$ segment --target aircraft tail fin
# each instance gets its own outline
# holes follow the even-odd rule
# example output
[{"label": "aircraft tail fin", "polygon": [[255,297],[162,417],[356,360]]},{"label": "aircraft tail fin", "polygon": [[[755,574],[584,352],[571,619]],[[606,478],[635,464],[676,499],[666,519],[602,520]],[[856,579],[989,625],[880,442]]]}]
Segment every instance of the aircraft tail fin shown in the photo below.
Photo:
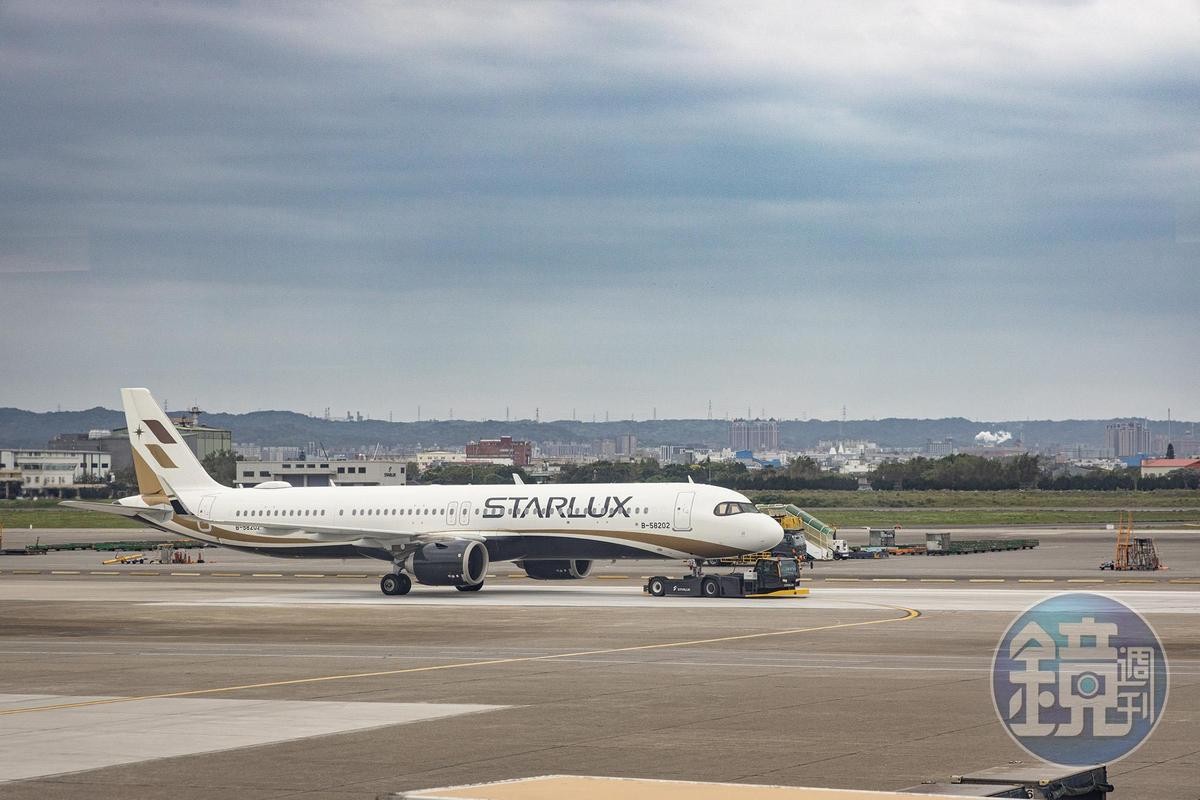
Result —
[{"label": "aircraft tail fin", "polygon": [[148,390],[143,388],[123,388],[121,393],[139,491],[145,501],[149,504],[169,503],[177,490],[202,490],[224,488],[209,476],[183,439],[174,425],[158,405]]}]

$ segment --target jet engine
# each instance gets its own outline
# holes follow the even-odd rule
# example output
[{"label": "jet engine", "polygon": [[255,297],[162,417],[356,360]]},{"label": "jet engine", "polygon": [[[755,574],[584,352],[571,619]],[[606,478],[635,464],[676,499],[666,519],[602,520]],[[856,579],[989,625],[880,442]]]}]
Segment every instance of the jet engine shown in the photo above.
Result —
[{"label": "jet engine", "polygon": [[421,584],[443,586],[477,586],[483,583],[489,564],[489,555],[483,543],[477,540],[459,539],[448,539],[427,544],[409,556],[406,562],[407,569]]},{"label": "jet engine", "polygon": [[541,580],[562,580],[581,579],[587,577],[591,572],[593,564],[592,560],[569,559],[571,560],[524,560],[517,563],[526,573],[529,578]]}]

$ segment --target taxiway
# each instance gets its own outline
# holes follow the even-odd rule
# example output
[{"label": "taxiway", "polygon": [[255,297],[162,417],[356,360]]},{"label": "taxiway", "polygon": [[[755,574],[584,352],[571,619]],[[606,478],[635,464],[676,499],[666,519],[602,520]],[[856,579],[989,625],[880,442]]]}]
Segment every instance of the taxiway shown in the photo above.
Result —
[{"label": "taxiway", "polygon": [[1149,743],[1110,771],[1122,795],[1193,799],[1200,757],[1200,590],[1181,581],[1200,570],[1200,544],[1179,536],[1168,572],[1145,577],[1155,584],[1119,584],[1120,577],[1077,564],[1034,585],[1019,577],[1070,560],[1066,550],[1027,551],[998,578],[990,555],[891,560],[911,572],[891,577],[869,562],[817,566],[809,598],[771,601],[650,598],[639,590],[646,563],[607,565],[591,581],[538,585],[497,564],[486,591],[471,595],[419,586],[407,598],[382,597],[369,562],[260,562],[217,550],[205,566],[98,567],[95,552],[0,559],[0,793],[7,798],[371,798],[382,792],[550,773],[572,773],[889,789],[1026,757],[997,723],[988,689],[991,652],[1015,613],[1040,597],[1063,590],[1105,591],[1145,612],[1168,648],[1172,679],[1169,711]]}]

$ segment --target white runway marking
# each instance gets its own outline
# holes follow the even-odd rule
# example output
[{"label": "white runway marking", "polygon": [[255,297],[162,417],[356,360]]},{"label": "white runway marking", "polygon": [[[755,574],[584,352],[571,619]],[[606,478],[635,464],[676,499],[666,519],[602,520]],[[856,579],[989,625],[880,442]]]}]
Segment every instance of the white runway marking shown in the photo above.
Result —
[{"label": "white runway marking", "polygon": [[[1041,599],[1064,591],[1052,589],[938,589],[917,587],[880,589],[814,587],[806,598],[748,599],[652,598],[636,587],[512,587],[504,586],[470,595],[433,590],[415,590],[406,597],[389,597],[365,591],[328,591],[317,593],[298,591],[265,592],[183,601],[158,601],[159,605],[202,605],[246,607],[285,607],[299,605],[360,605],[481,606],[512,607],[516,606],[687,609],[693,608],[739,610],[751,608],[784,613],[805,609],[861,610],[865,607],[909,607],[924,611],[1021,611]],[[1200,591],[1103,591],[1142,613],[1200,614]]]},{"label": "white runway marking", "polygon": [[[507,706],[456,704],[343,702],[159,698],[104,705],[24,713],[0,718],[0,783],[163,758],[212,752],[435,719],[499,709]],[[0,710],[102,699],[95,697],[0,694]]]},{"label": "white runway marking", "polygon": [[406,597],[386,597],[374,586],[280,580],[267,583],[240,581],[183,585],[168,579],[110,582],[64,579],[40,582],[0,582],[0,601],[137,602],[159,605],[233,607],[359,606],[524,607],[692,609],[740,611],[755,609],[756,613],[792,613],[805,609],[861,610],[873,607],[907,607],[926,612],[947,611],[1019,611],[1044,598],[1067,591],[1093,591],[1118,599],[1143,613],[1200,614],[1200,591],[1185,589],[1165,590],[1034,584],[1022,584],[1020,589],[989,585],[901,584],[842,583],[837,585],[809,584],[811,594],[804,598],[749,599],[653,598],[634,585],[620,586],[594,584],[545,586],[491,581],[480,593],[461,593],[452,589],[418,586]]}]

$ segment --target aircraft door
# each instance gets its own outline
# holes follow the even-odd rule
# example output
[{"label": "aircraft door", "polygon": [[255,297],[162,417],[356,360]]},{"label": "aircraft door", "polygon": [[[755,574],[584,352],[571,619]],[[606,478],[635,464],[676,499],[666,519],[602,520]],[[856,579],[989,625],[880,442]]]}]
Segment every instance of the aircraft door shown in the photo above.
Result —
[{"label": "aircraft door", "polygon": [[458,523],[460,526],[464,526],[468,525],[470,521],[471,509],[472,504],[469,502],[463,502],[459,509],[459,514]]},{"label": "aircraft door", "polygon": [[675,505],[674,520],[673,528],[677,531],[691,531],[691,515],[695,492],[680,492],[677,496]]},{"label": "aircraft door", "polygon": [[198,527],[201,532],[209,532],[212,528],[207,520],[211,513],[212,508],[216,495],[208,495],[202,498],[197,511],[198,521]]},{"label": "aircraft door", "polygon": [[449,502],[446,508],[446,524],[451,527],[457,523],[458,511],[459,502]]}]

